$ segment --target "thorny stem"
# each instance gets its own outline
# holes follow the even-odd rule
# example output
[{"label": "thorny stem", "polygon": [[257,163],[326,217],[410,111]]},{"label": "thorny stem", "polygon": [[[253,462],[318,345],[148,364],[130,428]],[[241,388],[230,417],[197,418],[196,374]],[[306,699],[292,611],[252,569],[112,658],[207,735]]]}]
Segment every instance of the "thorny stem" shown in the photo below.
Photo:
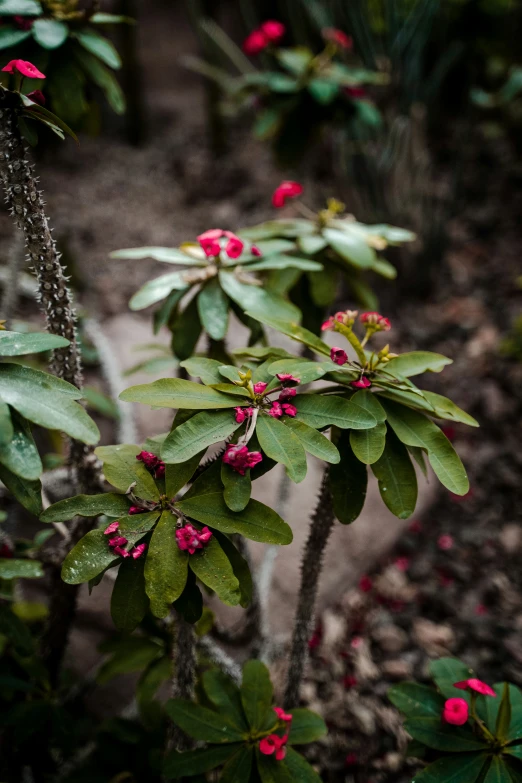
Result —
[{"label": "thorny stem", "polygon": [[316,508],[311,520],[308,538],[306,542],[301,568],[301,582],[293,634],[284,700],[284,707],[287,709],[298,706],[300,685],[308,652],[308,643],[313,626],[318,584],[324,553],[334,522],[334,515],[328,479],[328,470],[326,470],[322,480],[321,488]]},{"label": "thorny stem", "polygon": [[[173,667],[172,688],[171,697],[176,698],[190,700],[194,699],[196,672],[196,637],[194,626],[187,622],[180,613],[176,613],[173,628],[173,642],[171,652]],[[180,751],[190,749],[192,742],[178,726],[171,724],[167,745],[168,750],[175,749]]]},{"label": "thorny stem", "polygon": [[12,238],[12,241],[8,251],[7,268],[7,272],[0,304],[0,317],[9,322],[13,313],[15,314],[19,292],[18,285],[18,275],[21,264],[24,257],[24,243],[23,238],[17,230]]}]

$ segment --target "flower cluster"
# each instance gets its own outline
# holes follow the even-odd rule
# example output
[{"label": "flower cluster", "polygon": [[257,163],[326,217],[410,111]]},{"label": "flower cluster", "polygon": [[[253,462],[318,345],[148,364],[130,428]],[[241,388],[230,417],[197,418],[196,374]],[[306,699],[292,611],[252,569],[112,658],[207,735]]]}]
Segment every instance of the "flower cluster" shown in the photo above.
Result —
[{"label": "flower cluster", "polygon": [[[128,541],[128,539],[120,535],[116,535],[113,537],[108,539],[108,543],[113,552],[123,558],[131,557],[136,560],[141,557],[147,547],[147,544],[143,543],[134,547],[129,551],[124,548]],[[105,536],[109,536],[118,531],[119,527],[119,522],[114,520],[104,531]]]},{"label": "flower cluster", "polygon": [[246,418],[252,417],[253,412],[253,408],[249,407],[244,408],[240,407],[234,408],[235,414],[235,419],[236,423],[240,424],[244,422]]},{"label": "flower cluster", "polygon": [[[243,252],[245,245],[243,241],[236,235],[233,232],[221,229],[209,229],[197,237],[199,243],[205,254],[209,258],[216,258],[220,256],[222,249],[230,259],[236,259],[240,257]],[[251,245],[250,251],[252,255],[257,257],[261,256],[261,251],[255,245]]]},{"label": "flower cluster", "polygon": [[255,467],[258,463],[262,461],[262,456],[259,451],[249,452],[247,445],[240,445],[228,444],[223,459],[223,463],[230,465],[230,467],[244,477],[247,469]]},{"label": "flower cluster", "polygon": [[297,408],[288,401],[297,395],[294,387],[300,383],[300,379],[293,376],[287,373],[280,373],[276,376],[283,386],[277,401],[272,401],[271,408],[267,413],[274,418],[281,418],[284,414],[294,418],[297,413]]},{"label": "flower cluster", "polygon": [[[146,467],[157,479],[165,477],[165,465],[163,461],[151,452],[141,451],[136,457],[137,460],[143,462]],[[135,510],[131,513],[137,513]]]},{"label": "flower cluster", "polygon": [[369,329],[373,332],[382,331],[388,331],[392,328],[389,319],[376,312],[366,312],[361,315],[360,319],[368,331]]},{"label": "flower cluster", "polygon": [[[458,697],[446,699],[442,713],[442,717],[443,721],[451,725],[462,726],[468,721],[470,711],[468,703],[465,699]],[[480,680],[475,678],[471,678],[464,681],[454,683],[454,687],[463,690],[468,690],[482,695],[496,697],[497,695],[493,689],[488,685]]]},{"label": "flower cluster", "polygon": [[188,523],[186,525],[176,530],[176,534],[177,544],[180,550],[184,551],[186,550],[190,555],[194,554],[196,550],[205,548],[203,547],[208,544],[213,535],[209,528],[205,526],[201,530],[197,530],[192,524]]},{"label": "flower cluster", "polygon": [[321,329],[323,331],[331,330],[336,331],[336,324],[339,323],[349,327],[353,326],[358,315],[358,311],[350,310],[338,312],[331,316],[322,324]]},{"label": "flower cluster", "polygon": [[272,205],[276,208],[281,208],[285,206],[287,200],[298,197],[303,193],[304,189],[302,185],[295,181],[283,181],[275,190],[272,197]]},{"label": "flower cluster", "polygon": [[276,734],[271,734],[260,741],[259,746],[260,752],[265,755],[271,755],[275,754],[275,758],[279,761],[284,759],[286,755],[286,746],[288,739],[290,727],[293,715],[285,712],[282,708],[276,707],[273,709],[279,720],[285,723],[285,734],[281,737]]},{"label": "flower cluster", "polygon": [[275,20],[268,20],[262,23],[260,27],[252,31],[243,42],[243,51],[250,56],[254,56],[259,54],[271,45],[275,45],[279,43],[285,35],[286,29],[283,23]]}]

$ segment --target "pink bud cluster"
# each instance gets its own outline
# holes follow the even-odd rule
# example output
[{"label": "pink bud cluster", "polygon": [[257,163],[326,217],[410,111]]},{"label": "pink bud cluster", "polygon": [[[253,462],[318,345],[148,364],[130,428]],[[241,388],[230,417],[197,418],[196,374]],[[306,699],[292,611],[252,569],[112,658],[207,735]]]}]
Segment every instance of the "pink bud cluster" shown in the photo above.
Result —
[{"label": "pink bud cluster", "polygon": [[[223,249],[226,255],[232,259],[238,259],[242,254],[245,246],[243,241],[236,235],[230,231],[219,229],[210,229],[203,233],[197,237],[199,243],[204,252],[207,257],[218,257]],[[251,245],[250,251],[253,256],[261,257],[261,251],[255,245]]]},{"label": "pink bud cluster", "polygon": [[303,186],[299,182],[293,181],[283,181],[275,190],[272,197],[272,205],[276,208],[281,208],[285,206],[287,200],[300,196],[304,190]]},{"label": "pink bud cluster", "polygon": [[268,20],[262,23],[260,27],[252,31],[243,42],[243,51],[250,56],[254,56],[259,54],[272,44],[278,44],[285,34],[286,29],[283,23],[275,20]]},{"label": "pink bud cluster", "polygon": [[[134,547],[129,551],[124,548],[128,541],[128,539],[120,535],[116,535],[108,540],[109,547],[113,550],[113,552],[123,558],[131,557],[136,560],[136,559],[140,558],[147,548],[147,544],[143,543]],[[114,521],[105,529],[104,534],[108,537],[119,530],[119,521]]]},{"label": "pink bud cluster", "polygon": [[191,555],[195,553],[197,549],[203,549],[209,542],[213,535],[209,528],[205,526],[201,530],[197,530],[192,524],[188,523],[175,531],[178,548],[183,551],[187,551]]},{"label": "pink bud cluster", "polygon": [[[465,699],[458,697],[446,699],[443,707],[442,716],[443,721],[451,725],[462,726],[468,721],[469,715],[469,706]],[[454,683],[454,687],[463,690],[469,690],[484,696],[496,697],[497,695],[491,687],[482,681],[476,678],[471,678],[464,681]]]},{"label": "pink bud cluster", "polygon": [[136,457],[137,460],[143,462],[149,471],[153,474],[155,478],[163,478],[165,474],[165,465],[163,461],[151,452],[141,451]]},{"label": "pink bud cluster", "polygon": [[273,401],[271,408],[267,413],[274,418],[280,418],[284,415],[295,417],[297,413],[297,407],[288,401],[297,395],[294,387],[300,383],[300,379],[295,377],[291,374],[287,373],[279,373],[276,376],[283,386],[277,401]]},{"label": "pink bud cluster", "polygon": [[247,469],[255,467],[258,463],[262,461],[262,456],[260,452],[255,451],[249,452],[247,445],[232,444],[228,444],[223,459],[223,463],[230,465],[230,467],[244,477]]},{"label": "pink bud cluster", "polygon": [[285,734],[281,737],[276,734],[271,734],[260,741],[259,746],[260,752],[265,755],[275,755],[275,760],[280,761],[286,757],[286,745],[288,741],[289,731],[293,716],[289,713],[286,713],[281,707],[275,707],[274,710],[279,720],[285,723]]},{"label": "pink bud cluster", "polygon": [[235,414],[235,419],[236,423],[240,424],[244,422],[246,418],[250,418],[252,416],[254,408],[250,407],[243,408],[241,407],[234,408]]}]

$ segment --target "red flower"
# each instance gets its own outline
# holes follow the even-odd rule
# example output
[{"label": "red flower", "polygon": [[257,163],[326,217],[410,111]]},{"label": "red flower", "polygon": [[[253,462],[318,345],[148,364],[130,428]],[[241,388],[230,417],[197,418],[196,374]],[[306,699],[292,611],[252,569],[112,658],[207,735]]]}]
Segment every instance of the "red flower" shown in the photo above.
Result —
[{"label": "red flower", "polygon": [[283,181],[275,190],[272,197],[272,203],[275,208],[280,208],[284,207],[288,199],[297,197],[302,194],[304,189],[302,185],[295,181]]},{"label": "red flower", "polygon": [[282,410],[284,414],[291,417],[295,417],[297,413],[297,408],[293,405],[288,403],[284,403],[282,406]]},{"label": "red flower", "polygon": [[160,461],[158,457],[154,454],[150,452],[142,451],[136,456],[136,460],[143,462],[148,469],[152,469],[156,467]]},{"label": "red flower", "polygon": [[225,248],[225,252],[229,258],[235,259],[239,258],[242,252],[243,252],[244,244],[241,239],[231,232],[226,231],[225,234],[228,238],[228,241]]},{"label": "red flower", "polygon": [[357,678],[352,675],[348,675],[343,678],[342,682],[343,686],[347,689],[350,689],[357,686]]},{"label": "red flower", "polygon": [[285,721],[285,722],[289,723],[293,720],[293,715],[289,713],[286,713],[283,708],[277,707],[273,708],[279,720]]},{"label": "red flower", "polygon": [[359,589],[363,592],[370,592],[373,587],[373,582],[371,578],[367,575],[363,575],[360,579],[359,584]]},{"label": "red flower", "polygon": [[41,90],[35,90],[29,93],[25,96],[34,102],[44,107],[46,103],[46,99],[44,95]]},{"label": "red flower", "polygon": [[268,412],[268,416],[269,415],[275,418],[280,418],[283,414],[283,410],[281,404],[277,401],[273,401],[272,404],[271,408]]},{"label": "red flower", "polygon": [[115,546],[113,550],[115,554],[116,554],[124,558],[128,558],[130,555],[128,551],[119,546]]},{"label": "red flower", "polygon": [[361,314],[360,319],[365,326],[373,331],[389,331],[391,328],[391,324],[388,318],[385,317],[376,312],[368,312]]},{"label": "red flower", "polygon": [[134,547],[130,552],[130,556],[135,560],[140,558],[145,551],[147,547],[147,543],[143,543]]},{"label": "red flower", "polygon": [[280,393],[278,398],[279,402],[283,402],[296,396],[297,393],[295,388],[284,388]]},{"label": "red flower", "polygon": [[344,365],[348,360],[348,356],[346,352],[342,349],[338,347],[333,347],[330,352],[330,357],[333,362],[340,366]]},{"label": "red flower", "polygon": [[268,383],[264,382],[256,382],[258,383],[254,384],[253,389],[255,394],[263,394],[265,390],[268,385]]},{"label": "red flower", "polygon": [[120,547],[124,546],[128,543],[128,539],[122,536],[116,536],[108,541],[110,547],[116,547],[116,546]]},{"label": "red flower", "polygon": [[444,534],[438,537],[437,543],[439,548],[443,551],[447,551],[453,548],[454,540],[452,536],[448,534]]},{"label": "red flower", "polygon": [[291,374],[287,373],[278,373],[276,376],[281,383],[286,384],[298,385],[300,383],[300,379],[295,377]]},{"label": "red flower", "polygon": [[21,15],[13,15],[13,21],[17,28],[24,31],[27,31],[31,29],[34,23],[34,20],[30,18],[27,18]]},{"label": "red flower", "polygon": [[480,694],[489,696],[496,697],[497,695],[493,689],[488,685],[482,681],[475,678],[471,678],[464,681],[454,683],[454,687],[460,689],[464,690],[469,689],[474,691]]},{"label": "red flower", "polygon": [[260,452],[249,452],[246,445],[243,446],[231,444],[227,444],[226,451],[222,458],[224,463],[229,465],[237,472],[241,475],[245,475],[247,469],[254,467],[263,460]]},{"label": "red flower", "polygon": [[366,377],[362,376],[359,380],[350,382],[350,386],[357,389],[365,389],[370,388],[372,384],[370,380]]},{"label": "red flower", "polygon": [[275,758],[279,761],[285,758],[286,752],[286,745],[288,738],[288,734],[281,737],[275,734],[272,734],[262,739],[259,744],[259,751],[265,755],[271,755],[275,753]]},{"label": "red flower", "polygon": [[210,229],[198,236],[197,239],[207,257],[214,257],[219,255],[221,251],[221,247],[218,240],[225,235],[223,229]]},{"label": "red flower", "polygon": [[242,46],[244,53],[250,56],[255,56],[262,52],[271,43],[265,32],[261,29],[256,29],[250,33],[244,41]]},{"label": "red flower", "polygon": [[138,506],[131,506],[128,511],[129,516],[130,515],[134,515],[138,514],[143,513],[147,510]]},{"label": "red flower", "polygon": [[284,36],[286,32],[285,24],[275,20],[269,20],[262,23],[260,29],[265,35],[270,42],[275,44],[279,42]]},{"label": "red flower", "polygon": [[111,523],[110,523],[106,529],[105,528],[104,533],[105,535],[109,535],[113,533],[118,530],[119,526],[119,521],[115,521]]},{"label": "red flower", "polygon": [[235,412],[235,421],[240,424],[244,422],[246,418],[251,416],[254,410],[250,407],[243,408],[241,407],[234,408]]},{"label": "red flower", "polygon": [[336,44],[340,47],[344,49],[351,49],[353,45],[353,39],[341,30],[334,28],[324,28],[322,31],[323,38],[328,41],[332,42]]},{"label": "red flower", "polygon": [[13,59],[1,71],[12,74],[19,73],[25,77],[37,79],[44,79],[47,77],[41,72],[30,62],[19,59]]},{"label": "red flower", "polygon": [[251,254],[256,257],[258,257],[262,256],[262,252],[261,251],[257,246],[253,245],[251,247]]},{"label": "red flower", "polygon": [[199,532],[192,524],[188,523],[186,525],[176,530],[175,535],[179,549],[183,551],[188,551],[190,555],[194,554],[196,550],[201,549],[209,542],[212,536],[212,532],[206,526]]},{"label": "red flower", "polygon": [[352,86],[343,88],[343,92],[350,98],[355,100],[365,98],[367,94],[365,89],[361,87]]},{"label": "red flower", "polygon": [[456,697],[458,698],[450,698],[445,702],[442,714],[442,718],[445,722],[453,725],[462,726],[468,721],[469,709],[467,702],[462,698]]}]

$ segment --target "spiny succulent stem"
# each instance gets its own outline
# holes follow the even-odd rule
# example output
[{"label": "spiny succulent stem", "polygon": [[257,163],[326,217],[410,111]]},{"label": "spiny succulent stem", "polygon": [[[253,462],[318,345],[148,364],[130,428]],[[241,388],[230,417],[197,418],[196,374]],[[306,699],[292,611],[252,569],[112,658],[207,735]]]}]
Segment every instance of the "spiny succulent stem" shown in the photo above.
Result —
[{"label": "spiny succulent stem", "polygon": [[[175,621],[172,625],[173,637],[171,652],[173,665],[172,686],[172,697],[181,699],[190,700],[194,698],[195,689],[197,657],[196,652],[196,636],[194,626],[186,621],[180,613],[175,613]],[[167,744],[169,749],[186,750],[192,746],[192,740],[177,726],[172,724]]]}]

